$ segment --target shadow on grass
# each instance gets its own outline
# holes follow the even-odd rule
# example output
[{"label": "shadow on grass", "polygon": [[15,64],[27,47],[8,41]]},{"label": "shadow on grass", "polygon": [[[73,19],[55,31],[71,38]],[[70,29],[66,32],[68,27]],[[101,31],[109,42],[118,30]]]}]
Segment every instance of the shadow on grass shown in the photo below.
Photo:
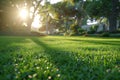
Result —
[{"label": "shadow on grass", "polygon": [[74,41],[81,42],[79,41],[84,42],[95,44],[98,45],[104,45],[115,46],[120,47],[120,41],[115,41],[109,40],[111,41],[107,40],[105,42],[104,38],[103,40],[81,40],[73,39],[69,39],[67,40]]},{"label": "shadow on grass", "polygon": [[[43,42],[36,38],[31,38],[32,42],[33,41],[45,50],[45,55],[49,55],[48,60],[49,58],[49,61],[53,63],[53,64],[59,68],[60,72],[60,74],[62,74],[60,79],[57,80],[83,80],[81,79],[88,80],[100,80],[104,78],[109,79],[112,77],[112,79],[116,79],[118,75],[114,77],[110,75],[106,72],[105,71],[108,67],[110,65],[107,65],[105,66],[102,60],[97,63],[95,62],[94,64],[94,57],[96,56],[92,55],[87,55],[83,54],[79,55],[77,53],[65,51],[60,49],[61,48],[55,48],[54,46],[54,48]],[[98,59],[102,57],[100,56],[98,56]],[[109,76],[109,78],[108,78],[105,76]]]},{"label": "shadow on grass", "polygon": [[[112,65],[107,62],[106,63],[110,64],[108,65],[104,65],[104,61],[110,61],[108,60],[112,57],[106,57],[101,60],[101,57],[103,56],[97,56],[97,57],[93,55],[87,54],[87,55],[79,53],[80,54],[73,52],[65,51],[61,49],[58,47],[52,47],[51,45],[47,44],[37,38],[38,37],[29,38],[39,46],[37,49],[33,48],[31,50],[33,54],[26,53],[30,49],[23,50],[23,54],[18,52],[22,50],[20,48],[24,48],[23,46],[21,47],[19,44],[18,46],[12,45],[10,44],[18,43],[22,43],[22,44],[26,43],[25,38],[12,38],[4,37],[0,39],[0,62],[0,80],[16,80],[16,74],[19,75],[19,79],[17,80],[24,80],[24,79],[28,80],[32,80],[33,79],[28,79],[28,76],[34,69],[36,73],[36,70],[34,64],[34,59],[32,55],[38,56],[35,54],[38,53],[37,54],[41,53],[39,51],[37,52],[35,53],[33,50],[33,49],[37,50],[40,46],[40,49],[42,47],[43,51],[44,49],[43,55],[47,55],[48,56],[47,59],[49,61],[59,69],[59,73],[61,74],[60,78],[56,79],[52,78],[52,80],[103,80],[101,79],[108,80],[117,80],[119,79],[118,72],[114,71],[109,72],[105,72],[107,68],[109,68],[109,65]],[[39,78],[35,80],[47,80],[49,75],[48,74],[47,79],[44,79],[43,77],[44,75],[44,71],[42,72],[41,73],[39,69],[38,72],[40,72],[38,75]],[[40,63],[40,65],[44,65],[39,67],[48,67],[44,64]],[[28,68],[23,70],[24,66],[28,65],[30,66],[26,67]],[[20,68],[22,72],[22,73],[18,74]],[[19,60],[22,59],[26,61],[23,63],[24,62]],[[98,62],[94,60],[95,59],[99,60],[98,61]],[[39,76],[39,74],[42,74],[43,76]],[[49,40],[52,42],[55,40]],[[39,64],[38,58],[37,61]],[[52,74],[52,72],[49,73]],[[64,44],[63,45],[64,47]],[[2,47],[4,48],[1,48]],[[31,56],[28,56],[29,55]],[[20,64],[22,65],[19,65]]]},{"label": "shadow on grass", "polygon": [[16,61],[15,61],[19,56],[20,54],[19,53],[21,46],[14,45],[12,44],[17,43],[24,42],[24,39],[22,38],[6,37],[0,37],[0,80],[14,80],[15,78],[15,76],[17,72],[16,71],[16,67],[15,69],[16,65]]},{"label": "shadow on grass", "polygon": [[[77,58],[75,58],[75,55],[77,55],[73,52],[64,51],[57,48],[53,48],[41,41],[36,38],[31,38],[35,43],[42,47],[45,51],[45,55],[47,55],[50,57],[48,58],[50,62],[52,62],[56,67],[57,65],[57,67],[60,71],[60,73],[62,77],[63,78],[59,80],[67,80],[65,79],[70,80],[74,80],[76,77],[76,80],[80,79],[82,77],[78,77],[82,74],[78,74],[81,73],[82,70],[80,66],[82,66],[84,63],[85,62],[81,60],[77,60]],[[76,74],[73,72],[77,71],[77,74]]]}]

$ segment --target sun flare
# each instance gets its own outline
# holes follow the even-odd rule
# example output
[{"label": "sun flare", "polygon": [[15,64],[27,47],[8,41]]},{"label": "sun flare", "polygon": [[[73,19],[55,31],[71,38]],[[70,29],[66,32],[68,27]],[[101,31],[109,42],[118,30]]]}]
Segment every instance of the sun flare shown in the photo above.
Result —
[{"label": "sun flare", "polygon": [[32,24],[32,27],[35,28],[40,28],[42,26],[39,19],[40,19],[40,15],[36,15]]},{"label": "sun flare", "polygon": [[41,27],[40,26],[39,21],[35,20],[37,21],[35,21],[32,23],[32,27],[37,28]]},{"label": "sun flare", "polygon": [[19,14],[22,19],[25,20],[27,18],[28,14],[27,10],[25,9],[21,9]]},{"label": "sun flare", "polygon": [[[41,24],[39,18],[40,20],[40,15],[36,14],[38,15],[35,15],[34,19],[31,25],[33,29],[34,28],[39,28],[43,25]],[[28,16],[28,10],[27,12],[26,8],[22,8],[19,12],[19,14],[20,18],[24,21],[26,21],[26,20]],[[24,25],[26,25],[25,23]]]}]

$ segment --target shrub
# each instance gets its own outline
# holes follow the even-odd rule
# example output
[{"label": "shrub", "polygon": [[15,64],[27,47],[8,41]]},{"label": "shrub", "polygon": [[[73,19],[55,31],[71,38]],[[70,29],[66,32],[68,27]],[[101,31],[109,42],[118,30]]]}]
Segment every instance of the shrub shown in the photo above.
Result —
[{"label": "shrub", "polygon": [[113,32],[110,32],[114,34],[120,33],[120,32],[119,28],[117,31]]},{"label": "shrub", "polygon": [[65,32],[64,35],[65,36],[69,36],[69,32]]},{"label": "shrub", "polygon": [[86,30],[82,29],[83,28],[78,28],[78,32],[81,36],[82,35],[86,34]]},{"label": "shrub", "polygon": [[71,36],[78,36],[80,35],[76,32],[72,32],[68,35]]},{"label": "shrub", "polygon": [[97,31],[98,25],[93,25],[90,27],[90,31],[87,33],[91,34],[95,33]]},{"label": "shrub", "polygon": [[72,32],[73,33],[78,33],[78,31],[79,25],[75,24],[71,24],[73,25],[70,25],[70,29]]},{"label": "shrub", "polygon": [[76,36],[76,33],[70,33],[69,36]]},{"label": "shrub", "polygon": [[31,36],[46,36],[46,34],[44,33],[40,33],[35,31],[31,31]]},{"label": "shrub", "polygon": [[100,35],[102,37],[109,37],[110,35],[110,33],[109,32],[105,32]]}]

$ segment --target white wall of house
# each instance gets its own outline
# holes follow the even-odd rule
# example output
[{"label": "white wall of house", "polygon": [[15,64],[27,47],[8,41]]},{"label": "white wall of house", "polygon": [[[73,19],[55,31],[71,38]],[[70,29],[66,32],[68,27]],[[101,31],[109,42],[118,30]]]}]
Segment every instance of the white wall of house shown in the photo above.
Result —
[{"label": "white wall of house", "polygon": [[117,30],[119,28],[120,24],[120,20],[117,20]]}]

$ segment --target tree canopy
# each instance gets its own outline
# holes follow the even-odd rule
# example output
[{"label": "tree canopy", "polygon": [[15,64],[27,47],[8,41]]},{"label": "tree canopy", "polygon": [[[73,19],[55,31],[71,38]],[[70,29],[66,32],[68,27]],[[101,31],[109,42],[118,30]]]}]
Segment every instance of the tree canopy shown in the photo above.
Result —
[{"label": "tree canopy", "polygon": [[109,24],[110,33],[111,32],[112,32],[116,31],[116,27],[117,21],[116,23],[118,16],[119,18],[120,10],[120,4],[119,0],[90,0],[92,1],[87,1],[85,4],[85,8],[87,12],[89,15],[89,16],[98,18],[103,17],[104,17],[108,18],[110,26]]},{"label": "tree canopy", "polygon": [[[47,30],[47,27],[50,25],[60,25],[56,28],[59,28],[63,26],[63,24],[65,29],[66,27],[66,30],[70,29],[71,26],[73,26],[73,24],[79,27],[82,25],[84,20],[87,20],[88,16],[92,18],[96,18],[98,19],[102,17],[106,17],[108,19],[109,23],[109,31],[112,32],[116,31],[117,30],[116,25],[117,25],[117,21],[120,17],[120,1],[118,0],[82,0],[64,0],[60,2],[52,4],[49,1],[49,0],[13,0],[0,0],[0,30],[7,28],[10,26],[13,28],[15,26],[22,26],[23,23],[26,23],[26,32],[30,33],[31,29],[31,26],[34,21],[36,16],[38,15],[42,17],[41,18],[39,21],[39,22],[41,21],[43,25],[45,25]],[[27,14],[27,18],[23,20],[21,19],[20,18],[18,14],[19,14],[21,9],[26,9],[28,13]]]}]

